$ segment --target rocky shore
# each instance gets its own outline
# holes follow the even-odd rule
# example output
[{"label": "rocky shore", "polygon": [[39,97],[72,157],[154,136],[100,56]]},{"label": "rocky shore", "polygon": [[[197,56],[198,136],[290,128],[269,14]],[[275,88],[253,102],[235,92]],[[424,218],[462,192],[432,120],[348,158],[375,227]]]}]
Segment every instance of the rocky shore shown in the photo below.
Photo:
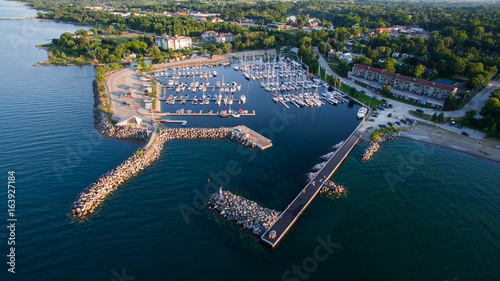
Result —
[{"label": "rocky shore", "polygon": [[365,149],[361,157],[361,160],[365,162],[369,161],[373,157],[374,153],[378,151],[380,148],[380,144],[388,139],[395,139],[395,135],[393,134],[383,134],[374,142],[370,142],[370,143]]},{"label": "rocky shore", "polygon": [[346,196],[347,196],[347,192],[346,188],[342,185],[331,181],[326,181],[319,191],[320,194],[324,194],[338,198],[342,198]]},{"label": "rocky shore", "polygon": [[219,214],[227,219],[243,226],[243,228],[249,230],[254,234],[260,236],[268,229],[271,227],[274,222],[278,219],[280,212],[259,206],[256,202],[249,200],[233,194],[227,191],[213,193],[210,197],[208,203],[209,208],[217,211]]}]

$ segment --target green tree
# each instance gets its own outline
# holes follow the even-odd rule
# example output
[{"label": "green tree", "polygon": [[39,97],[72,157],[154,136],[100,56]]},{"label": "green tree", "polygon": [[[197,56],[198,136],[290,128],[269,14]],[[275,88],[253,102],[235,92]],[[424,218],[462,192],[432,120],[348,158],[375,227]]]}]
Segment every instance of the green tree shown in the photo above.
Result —
[{"label": "green tree", "polygon": [[444,121],[444,115],[442,111],[438,116],[437,119],[438,122],[443,123]]},{"label": "green tree", "polygon": [[322,41],[318,43],[318,51],[323,54],[324,52],[325,54],[325,49],[326,45],[325,42]]},{"label": "green tree", "polygon": [[418,64],[413,70],[413,77],[417,78],[421,78],[423,73],[426,71],[426,67],[421,64]]},{"label": "green tree", "polygon": [[437,122],[437,115],[438,114],[434,113],[433,114],[431,117],[431,121],[435,122],[436,120]]},{"label": "green tree", "polygon": [[497,133],[497,123],[493,123],[493,124],[488,130],[488,136],[493,137],[495,137]]},{"label": "green tree", "polygon": [[391,95],[391,86],[389,85],[385,85],[382,87],[381,94],[386,97],[390,97]]}]

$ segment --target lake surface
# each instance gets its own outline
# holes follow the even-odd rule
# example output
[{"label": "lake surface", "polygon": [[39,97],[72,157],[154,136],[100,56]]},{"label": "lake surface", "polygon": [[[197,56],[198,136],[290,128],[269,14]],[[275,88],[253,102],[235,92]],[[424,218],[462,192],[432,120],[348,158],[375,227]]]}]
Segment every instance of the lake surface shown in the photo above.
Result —
[{"label": "lake surface", "polygon": [[[358,124],[356,118],[357,106],[340,105],[309,109],[285,108],[280,104],[275,104],[256,82],[248,83],[230,68],[218,68],[219,78],[240,81],[249,102],[232,108],[255,109],[258,116],[233,119],[191,117],[187,126],[230,126],[244,124],[258,132],[271,127],[270,120],[279,112],[293,115],[288,124],[272,133],[273,148],[263,151],[246,149],[232,142],[222,140],[200,141],[168,141],[161,158],[114,193],[87,223],[72,225],[66,216],[76,195],[98,177],[126,159],[140,146],[139,142],[103,138],[94,130],[92,115],[92,81],[95,75],[94,67],[33,67],[35,63],[46,59],[46,52],[35,47],[67,31],[72,32],[82,27],[62,23],[16,20],[0,22],[0,50],[3,110],[1,115],[0,170],[7,182],[7,171],[16,170],[16,275],[8,274],[6,262],[7,244],[5,226],[0,234],[0,250],[5,260],[0,269],[0,280],[133,280],[180,280],[455,280],[499,280],[500,226],[500,191],[498,187],[500,165],[451,150],[422,144],[411,140],[387,141],[369,164],[359,162],[365,143],[358,145],[333,177],[334,181],[345,185],[349,191],[347,198],[338,202],[319,195],[275,249],[266,248],[253,236],[202,207],[207,179],[219,181],[224,188],[273,209],[283,210],[304,186],[306,173],[332,145],[347,137]],[[242,170],[225,178],[226,165],[235,161]],[[336,244],[330,253],[321,246],[330,242]],[[2,207],[4,225],[8,216],[5,202]],[[7,200],[6,187],[0,191],[0,200]]]}]

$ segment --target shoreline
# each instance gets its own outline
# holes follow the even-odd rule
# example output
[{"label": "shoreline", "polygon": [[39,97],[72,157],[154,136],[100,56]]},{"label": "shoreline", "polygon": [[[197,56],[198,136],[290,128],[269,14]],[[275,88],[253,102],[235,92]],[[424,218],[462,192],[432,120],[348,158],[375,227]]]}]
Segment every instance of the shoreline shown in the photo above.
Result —
[{"label": "shoreline", "polygon": [[492,139],[481,140],[479,144],[477,140],[464,136],[455,134],[436,127],[432,127],[428,125],[418,124],[412,131],[402,132],[396,137],[407,139],[409,139],[434,145],[469,154],[478,158],[476,159],[483,158],[500,164],[500,149],[495,148],[495,146],[500,145],[500,141]]}]

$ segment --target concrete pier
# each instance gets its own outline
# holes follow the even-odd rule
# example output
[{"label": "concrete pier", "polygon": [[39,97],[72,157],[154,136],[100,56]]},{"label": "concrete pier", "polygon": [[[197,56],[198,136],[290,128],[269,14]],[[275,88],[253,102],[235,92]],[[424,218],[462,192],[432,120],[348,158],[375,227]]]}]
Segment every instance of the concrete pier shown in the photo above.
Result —
[{"label": "concrete pier", "polygon": [[325,166],[315,174],[313,178],[285,210],[276,221],[261,237],[261,241],[267,245],[275,247],[299,217],[320,191],[324,184],[333,174],[359,141],[363,131],[358,129],[351,134],[351,135],[342,145],[334,156],[328,160]]},{"label": "concrete pier", "polygon": [[257,145],[262,151],[273,146],[272,141],[264,137],[258,133],[245,126],[241,125],[239,126],[234,127],[234,129],[247,135],[247,138],[251,141],[257,144]]}]

